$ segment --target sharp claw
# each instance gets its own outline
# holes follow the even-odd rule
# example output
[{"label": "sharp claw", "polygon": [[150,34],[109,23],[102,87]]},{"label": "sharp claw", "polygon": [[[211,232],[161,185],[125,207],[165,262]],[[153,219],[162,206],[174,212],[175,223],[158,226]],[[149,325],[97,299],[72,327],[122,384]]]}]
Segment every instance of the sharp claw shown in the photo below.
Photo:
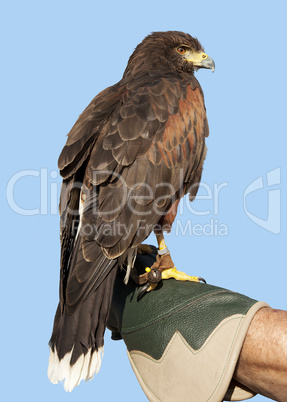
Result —
[{"label": "sharp claw", "polygon": [[198,277],[199,282],[201,282],[205,284],[207,283],[205,279],[201,277]]},{"label": "sharp claw", "polygon": [[144,285],[140,290],[137,297],[137,301],[138,301],[143,297],[146,292],[147,294],[148,288],[149,290],[150,284],[148,283]]}]

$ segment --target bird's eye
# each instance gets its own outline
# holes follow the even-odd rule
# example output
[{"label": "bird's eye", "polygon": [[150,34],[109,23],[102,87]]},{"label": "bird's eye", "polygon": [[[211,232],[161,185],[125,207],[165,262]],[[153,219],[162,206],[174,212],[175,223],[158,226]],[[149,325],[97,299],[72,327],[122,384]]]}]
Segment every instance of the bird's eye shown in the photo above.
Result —
[{"label": "bird's eye", "polygon": [[177,48],[177,52],[182,55],[186,53],[187,51],[185,47],[181,46]]}]

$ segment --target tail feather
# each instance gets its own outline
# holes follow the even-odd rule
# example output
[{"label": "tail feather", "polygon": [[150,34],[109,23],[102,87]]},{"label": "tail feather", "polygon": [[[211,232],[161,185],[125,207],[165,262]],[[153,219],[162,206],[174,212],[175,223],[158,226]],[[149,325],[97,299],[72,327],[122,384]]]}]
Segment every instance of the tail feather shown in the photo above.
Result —
[{"label": "tail feather", "polygon": [[[52,383],[57,383],[65,380],[64,387],[66,391],[70,391],[79,384],[81,380],[90,380],[99,371],[103,354],[104,334],[110,308],[115,278],[117,270],[115,266],[93,293],[92,291],[89,295],[72,314],[67,313],[66,305],[63,310],[59,304],[55,318],[52,336],[49,343],[50,349],[50,354],[48,372],[48,377]],[[118,264],[115,260],[114,265]]]},{"label": "tail feather", "polygon": [[59,359],[56,347],[54,352],[51,351],[49,361],[48,376],[52,384],[56,384],[64,380],[64,387],[65,391],[70,392],[83,380],[88,381],[92,379],[94,375],[98,373],[100,369],[103,355],[103,347],[102,347],[92,353],[90,348],[86,355],[82,354],[78,359],[75,364],[71,366],[71,357],[73,350],[65,355],[64,359]]}]

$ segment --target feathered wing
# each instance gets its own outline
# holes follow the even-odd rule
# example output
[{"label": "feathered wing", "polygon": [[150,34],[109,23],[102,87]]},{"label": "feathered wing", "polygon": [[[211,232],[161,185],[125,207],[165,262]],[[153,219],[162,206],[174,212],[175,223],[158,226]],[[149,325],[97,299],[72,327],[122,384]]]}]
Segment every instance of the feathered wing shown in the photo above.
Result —
[{"label": "feathered wing", "polygon": [[190,190],[191,198],[195,196],[200,178],[205,151],[205,136],[209,135],[202,92],[196,79],[192,76],[189,82],[171,74],[164,77],[150,76],[146,74],[137,80],[125,80],[99,94],[81,115],[69,135],[59,160],[59,166],[64,179],[60,203],[61,221],[61,270],[60,301],[55,319],[53,333],[50,341],[51,353],[49,369],[49,377],[53,383],[65,379],[65,389],[70,390],[83,379],[90,379],[99,368],[103,336],[111,301],[113,285],[118,261],[122,262],[128,252],[133,251],[148,236],[164,214],[171,208],[173,202]]},{"label": "feathered wing", "polygon": [[[143,82],[136,81],[128,85],[121,102],[117,107],[106,131],[99,135],[96,145],[92,150],[91,157],[86,170],[86,177],[91,189],[87,196],[89,207],[84,209],[82,220],[83,226],[93,223],[95,230],[83,237],[83,249],[86,259],[93,259],[93,242],[98,243],[109,258],[119,258],[127,249],[136,247],[148,236],[163,214],[167,212],[173,202],[179,195],[183,196],[191,186],[192,197],[197,190],[195,183],[200,178],[205,151],[205,138],[208,134],[208,129],[202,92],[198,83],[194,77],[190,83],[171,76],[164,78],[143,77]],[[93,196],[97,190],[97,197]]]},{"label": "feathered wing", "polygon": [[111,302],[113,286],[116,273],[117,260],[112,260],[105,257],[99,245],[94,244],[94,261],[89,261],[84,258],[82,247],[82,235],[80,230],[81,210],[80,206],[86,167],[90,156],[91,150],[97,140],[98,135],[103,126],[108,119],[120,97],[120,92],[115,87],[106,89],[96,97],[80,116],[68,136],[67,142],[59,158],[59,166],[63,179],[60,200],[61,229],[60,227],[61,249],[60,296],[60,300],[55,317],[52,335],[49,343],[51,351],[49,360],[48,377],[53,384],[65,380],[64,386],[67,391],[71,391],[83,379],[90,380],[100,367],[103,350],[103,338]]}]

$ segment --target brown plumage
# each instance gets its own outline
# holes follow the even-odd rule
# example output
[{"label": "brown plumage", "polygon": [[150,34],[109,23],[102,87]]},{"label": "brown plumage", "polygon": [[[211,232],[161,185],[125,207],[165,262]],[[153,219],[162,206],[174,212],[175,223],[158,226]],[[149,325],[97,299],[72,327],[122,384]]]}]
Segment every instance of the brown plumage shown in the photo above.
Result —
[{"label": "brown plumage", "polygon": [[[157,32],[148,36],[139,44],[130,58],[121,81],[98,94],[80,116],[70,132],[65,146],[59,158],[59,167],[63,180],[60,205],[61,223],[61,264],[60,301],[50,342],[51,352],[49,376],[53,383],[66,378],[65,387],[69,391],[83,378],[91,378],[96,370],[91,370],[98,350],[103,346],[103,336],[110,305],[114,280],[118,265],[135,252],[138,245],[142,243],[156,225],[170,226],[174,220],[179,199],[189,191],[191,200],[195,197],[200,179],[205,155],[205,138],[209,135],[202,89],[193,74],[198,67],[214,68],[213,61],[204,54],[200,43],[189,35],[179,32]],[[203,54],[206,60],[191,62],[185,54]]]}]

